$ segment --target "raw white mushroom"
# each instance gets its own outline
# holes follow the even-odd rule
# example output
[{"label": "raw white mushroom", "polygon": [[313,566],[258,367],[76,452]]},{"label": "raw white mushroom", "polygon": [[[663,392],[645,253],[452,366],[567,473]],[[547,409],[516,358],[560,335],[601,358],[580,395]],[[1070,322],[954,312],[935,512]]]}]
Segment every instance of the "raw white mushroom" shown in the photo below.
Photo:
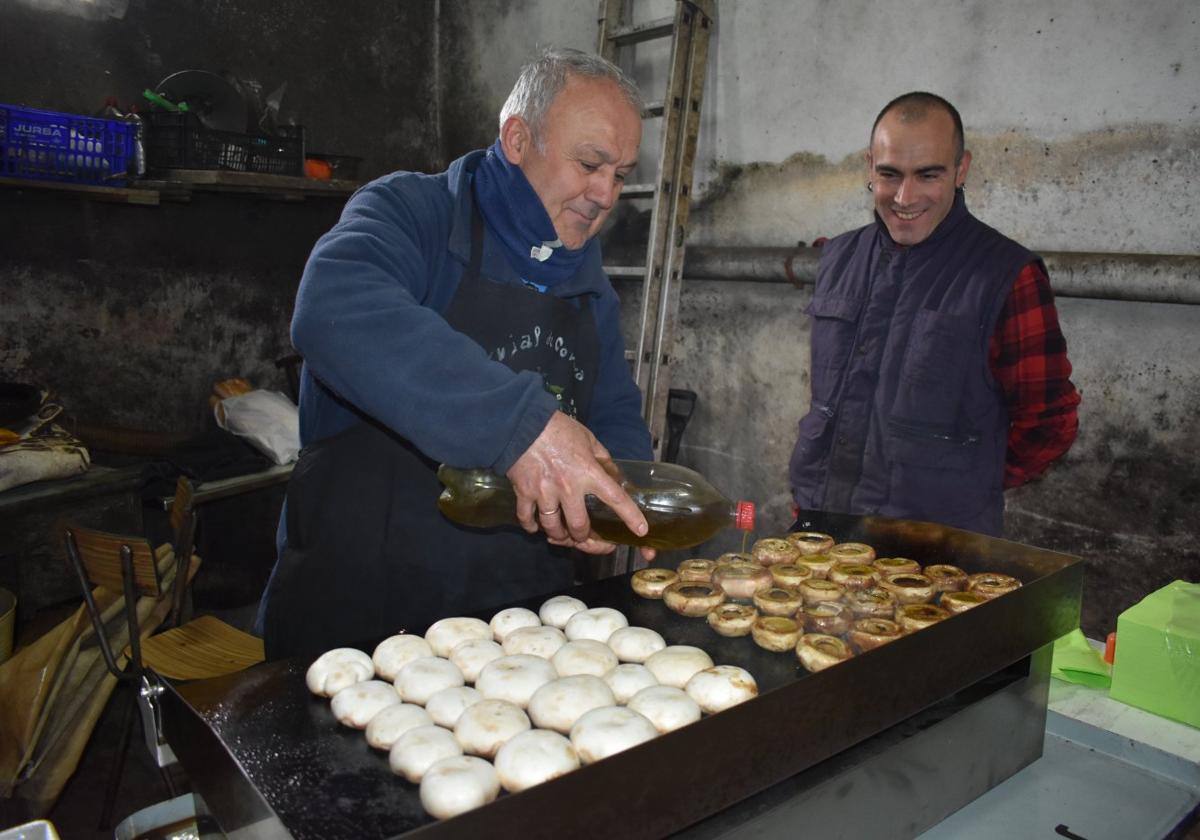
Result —
[{"label": "raw white mushroom", "polygon": [[448,660],[438,657],[423,657],[411,661],[402,668],[396,678],[395,687],[404,701],[424,706],[428,699],[438,692],[446,688],[463,685],[465,681],[462,673],[456,665]]},{"label": "raw white mushroom", "polygon": [[434,723],[430,714],[418,705],[403,703],[387,706],[374,715],[367,725],[365,734],[368,744],[376,749],[387,750],[409,729]]},{"label": "raw white mushroom", "polygon": [[452,732],[439,726],[430,724],[408,730],[396,741],[389,753],[389,765],[392,772],[415,784],[421,782],[424,775],[430,766],[441,759],[463,755],[462,749]]},{"label": "raw white mushroom", "polygon": [[541,626],[541,622],[537,614],[528,609],[520,607],[512,607],[500,611],[493,616],[489,623],[496,641],[503,643],[509,634],[515,630],[525,627],[536,627]]},{"label": "raw white mushroom", "polygon": [[729,665],[718,665],[699,672],[691,677],[684,688],[687,694],[698,703],[703,711],[710,714],[719,712],[757,696],[758,688],[754,677],[747,671],[741,667]]},{"label": "raw white mushroom", "polygon": [[390,683],[378,680],[368,680],[345,687],[332,697],[331,706],[334,716],[344,725],[359,729],[365,728],[373,717],[386,707],[398,704],[402,701],[395,687]]},{"label": "raw white mushroom", "polygon": [[701,719],[702,713],[699,704],[682,689],[660,685],[643,688],[629,700],[627,706],[643,715],[652,722],[658,731],[663,734]]},{"label": "raw white mushroom", "polygon": [[585,674],[601,677],[618,664],[617,655],[606,645],[598,641],[587,639],[580,639],[567,643],[556,652],[551,660],[558,675],[564,677]]},{"label": "raw white mushroom", "polygon": [[532,655],[515,655],[503,657],[487,664],[479,674],[475,686],[485,698],[505,700],[522,708],[526,707],[534,692],[543,685],[557,679],[559,675],[550,661]]},{"label": "raw white mushroom", "polygon": [[690,678],[700,671],[713,667],[713,662],[707,653],[696,647],[684,645],[672,645],[651,655],[644,663],[653,674],[660,684],[667,685],[682,689]]},{"label": "raw white mushroom", "polygon": [[581,717],[571,730],[570,739],[583,764],[590,764],[656,737],[658,732],[654,725],[645,717],[635,711],[624,707],[612,706],[591,710]]},{"label": "raw white mushroom", "polygon": [[436,656],[448,657],[450,653],[459,643],[472,639],[492,639],[493,633],[488,623],[478,618],[464,617],[453,617],[439,620],[429,627],[425,634],[425,638]]},{"label": "raw white mushroom", "polygon": [[454,735],[465,753],[491,759],[502,745],[515,735],[531,728],[530,720],[524,710],[512,703],[503,700],[485,699],[467,708],[460,717],[454,729]]},{"label": "raw white mushroom", "polygon": [[605,643],[617,629],[628,626],[628,621],[622,613],[612,608],[604,607],[596,607],[573,614],[563,629],[568,641],[587,639]]},{"label": "raw white mushroom", "polygon": [[376,674],[383,679],[394,681],[401,668],[414,659],[434,655],[432,648],[424,638],[418,635],[400,634],[389,637],[378,644],[373,652],[372,659]]},{"label": "raw white mushroom", "polygon": [[467,686],[456,686],[441,690],[429,698],[425,706],[425,710],[432,719],[432,723],[452,729],[464,710],[484,698],[475,688]]},{"label": "raw white mushroom", "polygon": [[649,628],[628,626],[620,628],[614,631],[608,639],[607,644],[617,655],[621,662],[642,663],[652,654],[667,647],[665,641],[659,633]]},{"label": "raw white mushroom", "polygon": [[544,625],[556,627],[562,629],[574,614],[587,609],[587,605],[582,601],[571,596],[559,595],[551,598],[542,604],[539,610],[539,618]]},{"label": "raw white mushroom", "polygon": [[472,639],[459,643],[451,652],[449,658],[462,672],[467,683],[474,683],[483,667],[490,662],[502,657],[505,653],[500,644],[490,639]]},{"label": "raw white mushroom", "polygon": [[556,651],[566,643],[566,638],[561,629],[546,625],[535,627],[526,627],[515,630],[508,635],[503,643],[504,653],[509,655],[524,654],[533,655],[548,659],[552,657]]},{"label": "raw white mushroom", "polygon": [[612,691],[602,678],[597,676],[583,674],[561,678],[539,688],[529,701],[528,713],[534,725],[543,729],[550,729],[560,733],[568,733],[581,716],[592,709],[615,705],[616,701]]},{"label": "raw white mushroom", "polygon": [[561,734],[544,730],[531,730],[517,735],[500,748],[495,759],[495,766],[501,785],[509,792],[516,793],[577,769],[580,765],[578,755],[568,739]]},{"label": "raw white mushroom", "polygon": [[420,797],[422,805],[429,814],[440,820],[452,817],[493,801],[499,793],[500,784],[497,773],[490,763],[474,756],[458,756],[442,759],[429,767],[422,780],[420,787]]},{"label": "raw white mushroom", "polygon": [[624,663],[618,665],[605,674],[603,678],[612,691],[617,704],[624,705],[639,691],[644,688],[659,684],[655,677],[644,665],[635,663]]},{"label": "raw white mushroom", "polygon": [[351,648],[337,648],[322,654],[311,664],[306,673],[306,684],[311,692],[320,696],[331,697],[344,688],[353,684],[371,679],[374,675],[374,666],[369,656],[363,651]]}]

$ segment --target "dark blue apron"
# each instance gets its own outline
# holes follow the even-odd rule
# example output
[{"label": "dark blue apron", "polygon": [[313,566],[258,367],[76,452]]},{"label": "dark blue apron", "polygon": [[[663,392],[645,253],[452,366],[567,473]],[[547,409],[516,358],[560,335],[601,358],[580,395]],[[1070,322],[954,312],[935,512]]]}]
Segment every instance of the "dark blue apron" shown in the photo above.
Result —
[{"label": "dark blue apron", "polygon": [[[543,534],[528,535],[518,527],[484,530],[463,528],[442,517],[435,503],[441,491],[434,462],[392,431],[366,417],[358,425],[304,448],[288,485],[286,513],[287,542],[264,596],[263,627],[267,658],[278,659],[371,640],[399,631],[420,632],[438,618],[476,612],[572,585],[572,552],[548,545]],[[586,423],[599,352],[594,320],[586,299],[578,304],[530,289],[496,283],[480,276],[483,224],[477,210],[473,217],[471,259],[445,315],[447,322],[515,371],[530,370],[543,374],[547,389],[558,396],[561,409]]]}]

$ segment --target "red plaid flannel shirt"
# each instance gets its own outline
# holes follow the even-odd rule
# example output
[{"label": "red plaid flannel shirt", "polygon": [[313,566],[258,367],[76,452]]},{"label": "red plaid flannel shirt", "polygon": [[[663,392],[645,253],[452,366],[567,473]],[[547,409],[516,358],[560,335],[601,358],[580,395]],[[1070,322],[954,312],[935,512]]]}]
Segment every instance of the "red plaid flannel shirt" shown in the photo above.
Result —
[{"label": "red plaid flannel shirt", "polygon": [[992,373],[1004,392],[1010,420],[1004,484],[1005,489],[1021,485],[1043,473],[1049,464],[1066,452],[1074,441],[1078,428],[1077,407],[1082,399],[1069,379],[1072,368],[1067,356],[1065,340],[1060,329],[1049,280],[1038,263],[1030,263],[1020,273],[1002,310],[991,342],[989,362]]}]

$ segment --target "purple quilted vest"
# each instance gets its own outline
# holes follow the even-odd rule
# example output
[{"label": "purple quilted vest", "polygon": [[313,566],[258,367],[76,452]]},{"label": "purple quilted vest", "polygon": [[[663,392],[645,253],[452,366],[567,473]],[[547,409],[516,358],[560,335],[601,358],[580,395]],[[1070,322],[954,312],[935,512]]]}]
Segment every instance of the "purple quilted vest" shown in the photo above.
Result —
[{"label": "purple quilted vest", "polygon": [[989,369],[989,346],[998,315],[1021,268],[1039,257],[971,216],[960,191],[949,214],[926,241],[903,249],[893,243],[881,221],[830,240],[822,250],[814,296],[807,311],[812,317],[811,405],[801,422],[789,469],[793,497],[801,508],[932,521],[995,536],[1002,531],[1004,503],[1002,488],[1009,422],[1003,396]]}]

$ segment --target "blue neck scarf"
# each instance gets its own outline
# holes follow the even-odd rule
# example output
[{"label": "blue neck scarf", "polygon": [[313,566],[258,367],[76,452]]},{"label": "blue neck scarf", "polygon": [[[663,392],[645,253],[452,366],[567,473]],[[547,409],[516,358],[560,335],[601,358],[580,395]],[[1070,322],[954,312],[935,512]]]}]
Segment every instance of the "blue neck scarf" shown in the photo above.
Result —
[{"label": "blue neck scarf", "polygon": [[507,161],[498,139],[480,162],[474,172],[473,189],[477,205],[489,229],[505,246],[504,251],[510,263],[522,279],[542,287],[551,286],[576,274],[582,263],[590,243],[577,250],[571,250],[560,244],[552,223],[540,199],[520,168]]}]

